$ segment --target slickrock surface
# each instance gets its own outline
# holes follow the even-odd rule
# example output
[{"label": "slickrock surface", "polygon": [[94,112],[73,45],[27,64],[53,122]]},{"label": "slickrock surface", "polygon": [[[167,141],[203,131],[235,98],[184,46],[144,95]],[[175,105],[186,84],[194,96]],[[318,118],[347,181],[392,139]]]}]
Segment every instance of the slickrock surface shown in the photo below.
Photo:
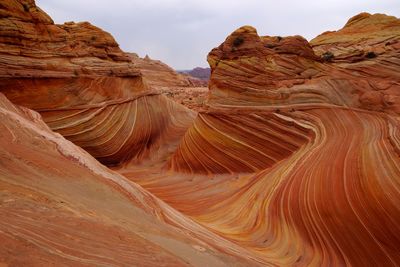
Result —
[{"label": "slickrock surface", "polygon": [[64,109],[41,110],[42,116],[50,127],[87,151],[101,162],[107,165],[114,165],[136,163],[152,160],[162,160],[171,153],[179,140],[193,120],[194,116],[193,112],[161,95],[140,95],[136,98],[129,98],[101,104],[76,106]]},{"label": "slickrock surface", "polygon": [[[129,54],[122,52],[111,35],[88,23],[66,23],[62,25],[55,25],[46,13],[40,10],[33,1],[11,0],[0,5],[0,89],[12,102],[35,110],[41,113],[45,122],[55,131],[59,132],[107,165],[114,165],[162,158],[169,154],[173,144],[177,143],[194,119],[195,113],[184,107],[173,102],[151,87],[155,74],[149,74],[146,67],[144,77],[138,68],[144,64],[136,64]],[[145,81],[148,75],[150,84]]]},{"label": "slickrock surface", "polygon": [[[254,28],[245,26],[232,33],[223,44],[211,51],[208,58],[212,71],[208,104],[200,113],[168,163],[169,172],[153,173],[155,169],[117,169],[120,173],[141,185],[183,213],[222,236],[257,254],[266,265],[287,266],[398,266],[400,262],[400,165],[399,112],[398,108],[400,51],[397,46],[400,36],[399,20],[389,16],[362,14],[351,19],[342,30],[321,35],[309,43],[303,37],[260,37]],[[364,56],[356,60],[350,55],[354,46],[367,52]],[[350,33],[360,33],[353,41]],[[333,58],[323,54],[328,51],[334,54]],[[375,57],[368,53],[375,50]]]},{"label": "slickrock surface", "polygon": [[[0,264],[66,265],[223,266],[400,266],[400,93],[400,20],[386,15],[363,13],[354,17],[340,31],[324,33],[310,42],[299,36],[281,37],[259,36],[253,27],[245,26],[232,33],[221,45],[210,52],[208,59],[212,71],[207,101],[198,114],[168,99],[152,88],[152,82],[128,54],[123,53],[110,35],[87,23],[56,25],[30,1],[11,0],[0,4],[0,77],[0,90],[13,102],[39,111],[48,125],[111,167],[113,171],[102,165],[85,152],[49,129],[34,112],[15,107],[0,95],[0,158],[0,197],[2,218],[0,222]],[[147,72],[148,77],[155,77],[154,69],[166,67],[156,63]]]},{"label": "slickrock surface", "polygon": [[[204,114],[200,114],[194,124],[186,134],[170,163],[171,169],[193,173],[246,172],[250,170],[261,170],[286,157],[298,149],[302,143],[295,136],[304,134],[302,130],[298,133],[299,127],[290,117],[294,111],[321,107],[339,107],[380,112],[384,112],[397,117],[400,111],[400,76],[398,70],[400,61],[400,50],[396,48],[400,39],[400,20],[390,16],[361,14],[351,19],[342,30],[321,35],[312,42],[318,51],[327,50],[328,44],[334,46],[338,40],[349,40],[348,27],[353,32],[358,32],[356,28],[372,24],[375,31],[363,31],[365,38],[358,36],[354,41],[365,40],[353,45],[366,50],[371,48],[372,44],[381,43],[382,39],[386,40],[386,49],[375,57],[366,56],[356,62],[350,60],[328,61],[314,52],[312,45],[300,36],[286,37],[260,37],[254,28],[246,25],[232,33],[223,44],[211,51],[208,57],[212,72],[208,105]],[[272,121],[273,128],[269,119],[275,117],[281,113],[288,117],[287,121],[281,119],[278,123]],[[306,135],[301,140],[311,140],[311,135]],[[275,148],[276,153],[267,152]],[[348,44],[338,44],[342,45],[350,49]],[[206,150],[204,143],[210,146]],[[334,55],[337,50],[331,49]],[[243,158],[243,150],[247,156]],[[232,162],[232,166],[224,161]],[[290,131],[284,130],[289,127]]]},{"label": "slickrock surface", "polygon": [[313,133],[299,124],[296,126],[291,118],[287,119],[270,113],[260,112],[253,112],[242,114],[208,113],[204,114],[200,113],[197,118],[193,127],[191,127],[185,135],[179,147],[170,161],[170,168],[182,172],[210,174],[217,173],[254,172],[271,166],[288,156],[312,139]]},{"label": "slickrock surface", "polygon": [[[400,172],[399,147],[399,123],[395,118],[368,112],[355,111],[344,109],[320,108],[307,111],[296,111],[296,115],[292,115],[296,122],[308,127],[314,132],[316,137],[293,154],[269,168],[252,174],[219,175],[209,176],[181,174],[156,174],[149,177],[149,170],[120,172],[135,181],[180,211],[232,241],[257,253],[264,259],[264,263],[279,266],[355,266],[370,265],[397,266],[400,261],[399,244],[400,204],[399,183]],[[246,160],[247,150],[241,150],[242,161]],[[252,157],[247,162],[252,162]]]},{"label": "slickrock surface", "polygon": [[0,265],[5,266],[190,266],[242,266],[257,265],[257,262],[248,260],[252,257],[250,253],[210,232],[171,208],[140,187],[102,165],[87,153],[59,135],[51,131],[36,112],[14,106],[4,96],[0,94],[0,188]]}]

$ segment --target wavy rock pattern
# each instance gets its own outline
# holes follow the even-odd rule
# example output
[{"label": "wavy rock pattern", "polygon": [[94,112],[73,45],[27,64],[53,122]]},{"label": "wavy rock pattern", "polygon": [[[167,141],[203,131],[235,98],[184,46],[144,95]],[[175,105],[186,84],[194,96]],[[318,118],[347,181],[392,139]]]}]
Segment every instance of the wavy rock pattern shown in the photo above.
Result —
[{"label": "wavy rock pattern", "polygon": [[[299,109],[335,106],[386,112],[390,114],[398,114],[400,77],[397,71],[400,55],[397,44],[400,40],[400,20],[382,15],[362,14],[351,19],[342,30],[322,35],[309,44],[305,39],[299,36],[287,37],[260,37],[254,28],[245,26],[235,31],[218,47],[213,49],[208,57],[212,72],[207,110],[215,113],[222,117],[227,113],[240,113],[242,117],[240,121],[248,120],[248,115],[259,111],[280,113],[284,112],[289,113]],[[234,144],[229,144],[230,135],[242,135],[235,143],[246,143],[253,139],[242,134],[247,131],[263,132],[274,135],[276,131],[268,126],[255,122],[243,126],[246,130],[233,129],[220,131],[226,145],[217,144],[213,139],[216,135],[207,133],[226,126],[226,120],[216,126],[209,124],[204,127],[204,116],[200,115],[186,135],[170,163],[171,169],[195,173],[205,173],[204,169],[211,173],[232,172],[243,172],[259,170],[273,165],[263,156],[252,154],[252,150],[266,151],[270,150],[271,144],[266,142],[250,145],[251,149],[243,149]],[[325,57],[317,56],[341,40],[350,41],[351,34],[366,25],[373,25],[371,31],[362,31],[354,41],[365,40],[356,44],[361,49],[379,50],[375,46],[382,47],[382,40],[390,40],[377,57],[365,56],[358,61],[348,60],[328,62]],[[203,142],[211,143],[211,153],[199,150],[193,151]],[[230,159],[241,155],[240,160],[235,159],[231,164],[237,167],[234,169],[227,163],[221,167],[221,159]],[[283,150],[281,156],[267,155],[273,158],[272,162],[276,162],[290,155]],[[337,50],[341,45],[351,50],[349,43],[339,43]],[[291,148],[292,153],[302,144],[294,141],[296,148]],[[254,165],[253,161],[261,161],[257,168],[249,167]],[[362,34],[368,36],[362,39]],[[312,49],[316,47],[317,54]],[[225,147],[230,147],[234,152]]]},{"label": "wavy rock pattern", "polygon": [[[398,266],[400,262],[400,179],[399,60],[400,20],[390,16],[364,13],[354,17],[340,31],[324,33],[310,42],[299,36],[285,37],[259,36],[254,28],[246,26],[235,31],[221,45],[210,52],[208,58],[212,71],[207,105],[197,115],[154,91],[127,54],[123,53],[110,35],[87,23],[56,25],[30,1],[12,1],[1,4],[0,89],[11,101],[39,111],[48,125],[117,171],[111,171],[74,145],[50,131],[35,113],[13,106],[0,95],[0,143],[4,148],[0,153],[0,209],[5,218],[0,221],[0,262],[24,264],[31,260],[38,265],[53,263],[69,265],[105,265],[290,266]],[[26,259],[13,255],[10,246],[24,252]],[[83,231],[70,231],[74,227]]]},{"label": "wavy rock pattern", "polygon": [[[131,161],[136,163],[154,158],[160,160],[171,152],[173,145],[177,143],[194,119],[195,113],[175,103],[163,96],[154,89],[154,74],[148,74],[149,70],[145,69],[146,75],[142,75],[139,68],[145,64],[126,53],[122,52],[111,35],[88,23],[68,23],[57,25],[31,1],[22,1],[12,0],[0,5],[1,14],[0,20],[0,90],[14,103],[39,111],[50,127],[89,152],[103,163],[110,165],[126,164]],[[168,86],[172,74],[178,75],[159,62],[160,68],[154,68],[168,77],[163,80]]]},{"label": "wavy rock pattern", "polygon": [[258,254],[266,264],[281,266],[293,265],[306,266],[347,265],[375,265],[396,266],[400,261],[400,254],[397,249],[400,241],[398,235],[400,222],[399,193],[400,162],[397,148],[399,144],[397,137],[390,137],[398,126],[398,119],[373,113],[334,108],[326,108],[307,111],[297,111],[292,115],[298,123],[314,132],[315,138],[289,157],[262,171],[252,174],[208,176],[182,175],[177,174],[172,177],[168,174],[149,176],[149,172],[143,171],[120,172],[140,184],[171,205],[222,236]]},{"label": "wavy rock pattern", "polygon": [[[400,23],[398,19],[383,15],[362,14],[351,19],[342,30],[323,34],[313,40],[308,44],[306,40],[298,36],[284,38],[280,37],[260,37],[254,28],[248,26],[240,28],[229,36],[224,43],[210,52],[208,59],[212,69],[212,77],[210,83],[210,94],[209,105],[214,106],[270,106],[278,107],[307,105],[308,106],[329,104],[387,112],[398,115],[398,92],[400,81],[398,69],[400,56],[398,46],[400,39]],[[352,57],[350,51],[357,51],[362,54],[356,60]],[[324,53],[331,52],[333,57],[330,61]]]},{"label": "wavy rock pattern", "polygon": [[144,159],[155,157],[159,160],[163,153],[168,152],[169,148],[164,145],[176,142],[177,136],[182,136],[194,118],[188,110],[160,95],[142,95],[135,99],[125,99],[94,106],[90,105],[76,106],[66,109],[56,109],[41,112],[44,119],[51,128],[81,147],[106,165],[116,165],[133,161],[140,162]]},{"label": "wavy rock pattern", "polygon": [[[400,36],[399,20],[381,15],[362,14],[351,19],[342,30],[321,35],[309,44],[300,37],[259,37],[252,27],[244,27],[237,30],[209,54],[209,61],[212,68],[208,106],[200,112],[193,125],[185,135],[168,165],[170,172],[160,173],[140,168],[120,169],[119,172],[142,186],[177,209],[218,234],[258,255],[265,265],[288,266],[398,266],[400,262],[399,244],[400,220],[400,179],[398,93],[399,75],[393,71],[398,68],[399,51],[396,47]],[[367,52],[357,60],[350,54],[351,46],[373,51],[383,45],[382,40],[390,40],[375,57]],[[366,25],[370,25],[367,31],[359,31],[364,34],[351,43],[351,33]],[[328,60],[325,51],[333,51],[334,58]]]},{"label": "wavy rock pattern", "polygon": [[[226,114],[220,113],[212,114],[199,114],[193,127],[191,127],[185,135],[180,145],[169,163],[171,169],[182,172],[195,173],[220,173],[253,172],[267,168],[271,166],[282,159],[287,157],[312,138],[312,133],[307,129],[295,124],[291,119],[286,120],[286,117],[276,114],[255,112],[247,115],[237,114]],[[243,157],[243,151],[246,151],[246,157]]]},{"label": "wavy rock pattern", "polygon": [[147,266],[181,266],[194,265],[231,266],[235,264],[240,266],[257,265],[257,261],[246,259],[253,257],[248,252],[210,232],[171,208],[140,187],[102,165],[84,151],[50,130],[37,113],[13,105],[0,93],[0,144],[2,148],[0,152],[0,210],[2,215],[0,222],[0,263],[7,266],[22,265],[38,266],[49,265],[80,266],[130,266],[134,265]]}]

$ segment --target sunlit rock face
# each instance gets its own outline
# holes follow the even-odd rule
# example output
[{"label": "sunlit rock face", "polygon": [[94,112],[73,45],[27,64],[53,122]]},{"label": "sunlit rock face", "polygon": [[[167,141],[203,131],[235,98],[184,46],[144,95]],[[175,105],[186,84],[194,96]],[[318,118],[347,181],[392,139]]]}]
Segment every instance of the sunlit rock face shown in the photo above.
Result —
[{"label": "sunlit rock face", "polygon": [[120,165],[131,161],[138,162],[150,159],[155,153],[157,158],[164,153],[161,144],[167,142],[177,142],[192,122],[195,113],[171,101],[152,88],[154,77],[149,75],[149,84],[140,71],[140,64],[135,63],[131,56],[121,51],[112,36],[87,22],[79,23],[72,22],[61,25],[54,24],[50,17],[38,8],[33,1],[15,1],[7,1],[0,5],[2,15],[0,19],[0,89],[12,102],[39,111],[50,127],[89,152],[106,165]]}]

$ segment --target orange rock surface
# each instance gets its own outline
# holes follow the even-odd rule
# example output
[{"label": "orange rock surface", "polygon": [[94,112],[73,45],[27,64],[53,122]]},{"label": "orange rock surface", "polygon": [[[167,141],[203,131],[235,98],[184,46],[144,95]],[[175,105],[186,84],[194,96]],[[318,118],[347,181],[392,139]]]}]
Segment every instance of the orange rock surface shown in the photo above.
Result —
[{"label": "orange rock surface", "polygon": [[162,158],[180,138],[193,121],[195,113],[165,97],[152,86],[154,79],[145,67],[145,75],[141,73],[139,67],[144,64],[136,64],[129,54],[122,52],[111,35],[88,23],[66,23],[62,25],[55,25],[50,18],[31,1],[21,1],[13,0],[1,5],[0,30],[0,59],[2,63],[0,70],[0,90],[14,103],[39,111],[50,127],[89,152],[103,163],[113,165]]},{"label": "orange rock surface", "polygon": [[[210,52],[208,59],[212,69],[212,75],[210,83],[210,106],[267,106],[272,107],[299,106],[306,105],[310,106],[330,104],[334,105],[380,111],[384,111],[391,114],[399,114],[399,101],[398,96],[400,76],[397,70],[399,56],[398,47],[400,40],[400,21],[396,18],[378,14],[374,15],[361,14],[351,19],[342,30],[322,34],[309,43],[303,38],[299,36],[289,37],[260,37],[254,28],[247,26],[239,29],[230,35],[224,43]],[[332,53],[333,59],[326,56],[328,52]]]},{"label": "orange rock surface", "polygon": [[0,144],[2,148],[0,152],[0,208],[1,212],[0,229],[0,263],[6,266],[26,265],[33,266],[53,265],[76,266],[97,266],[101,265],[130,266],[202,266],[210,264],[214,266],[230,266],[234,264],[245,266],[258,263],[244,258],[246,251],[214,234],[174,210],[140,187],[102,165],[87,153],[51,130],[41,119],[39,114],[27,109],[14,106],[0,93]]},{"label": "orange rock surface", "polygon": [[[168,163],[170,172],[149,175],[149,169],[134,168],[117,170],[185,214],[222,236],[258,255],[265,265],[288,266],[396,266],[400,264],[399,240],[400,226],[400,196],[399,192],[400,168],[398,94],[399,78],[397,70],[400,53],[396,47],[400,37],[400,20],[384,15],[361,14],[351,19],[342,30],[321,35],[309,43],[301,37],[260,37],[254,28],[245,26],[232,33],[223,44],[211,51],[208,58],[212,70],[209,99],[207,105],[184,136],[178,148]],[[360,59],[339,57],[339,49],[344,55],[351,46],[368,51]],[[385,49],[371,57],[369,51],[383,45]],[[362,34],[351,43],[351,32]],[[333,52],[334,58],[327,58],[327,51]],[[347,40],[342,45],[338,40]],[[365,25],[371,26],[364,32]]]},{"label": "orange rock surface", "polygon": [[[221,45],[210,52],[208,59],[212,71],[207,101],[198,114],[164,97],[154,87],[168,83],[173,74],[160,63],[135,63],[131,56],[121,51],[110,35],[87,23],[57,25],[31,1],[10,0],[0,4],[0,90],[14,103],[39,111],[48,126],[41,121],[38,114],[13,105],[0,94],[0,143],[4,148],[0,153],[0,197],[2,214],[0,226],[0,263],[13,264],[115,265],[276,266],[398,266],[400,262],[400,140],[399,98],[400,20],[386,15],[362,13],[350,19],[342,30],[322,34],[310,42],[299,36],[284,37],[260,36],[252,26],[244,26],[232,33]],[[159,82],[149,77],[156,77],[157,69],[166,71]],[[81,147],[114,170],[102,165],[76,145]],[[54,133],[50,129],[62,134],[73,143]]]},{"label": "orange rock surface", "polygon": [[133,53],[129,53],[131,59],[140,70],[147,85],[154,90],[156,90],[171,99],[194,111],[199,111],[203,106],[208,94],[207,81],[198,79],[187,74],[177,72],[164,63],[158,60],[154,60],[147,56],[145,58],[141,58]]},{"label": "orange rock surface", "polygon": [[174,70],[166,64],[158,60],[154,60],[147,56],[140,58],[137,54],[131,53],[129,55],[132,60],[135,64],[140,70],[142,74],[148,85],[154,88],[163,88],[186,87],[207,86],[207,83],[193,77],[179,73]]}]

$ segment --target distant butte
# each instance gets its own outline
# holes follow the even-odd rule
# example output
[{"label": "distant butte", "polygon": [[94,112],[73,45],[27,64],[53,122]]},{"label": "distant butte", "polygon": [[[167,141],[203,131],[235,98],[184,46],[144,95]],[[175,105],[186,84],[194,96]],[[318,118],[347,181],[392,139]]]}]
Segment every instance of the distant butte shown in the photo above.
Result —
[{"label": "distant butte", "polygon": [[[309,42],[301,36],[260,36],[254,27],[244,26],[236,30],[208,54],[210,77],[200,80],[177,72],[162,62],[122,51],[112,36],[88,22],[57,24],[31,0],[5,0],[0,5],[0,175],[0,266],[356,266],[399,266],[400,259],[400,19],[386,15],[362,13],[350,19],[341,30],[323,33]],[[196,73],[208,71],[195,69]]]}]

